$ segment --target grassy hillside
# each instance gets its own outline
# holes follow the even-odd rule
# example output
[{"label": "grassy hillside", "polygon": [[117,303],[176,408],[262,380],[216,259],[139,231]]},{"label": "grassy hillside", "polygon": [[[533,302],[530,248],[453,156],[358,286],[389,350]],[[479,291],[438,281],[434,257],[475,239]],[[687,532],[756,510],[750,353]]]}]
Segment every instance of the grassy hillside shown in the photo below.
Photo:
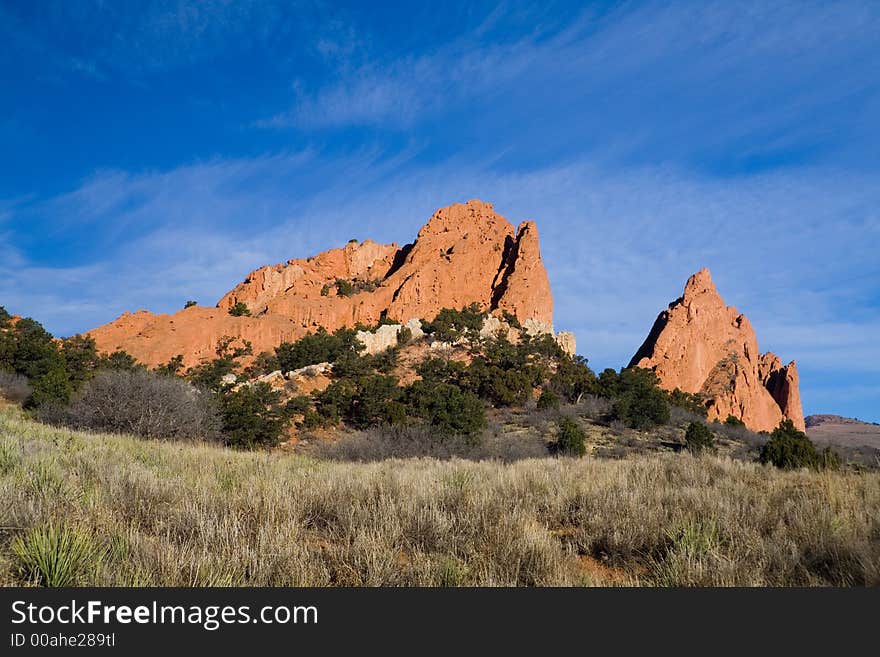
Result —
[{"label": "grassy hillside", "polygon": [[27,420],[15,407],[0,408],[0,584],[33,583],[117,585],[760,585],[880,584],[880,476],[876,473],[783,471],[728,459],[677,454],[648,455],[625,460],[549,458],[512,463],[418,460],[357,464],[320,461],[297,455],[235,452],[207,445],[145,441],[123,436],[92,435],[45,427]]}]

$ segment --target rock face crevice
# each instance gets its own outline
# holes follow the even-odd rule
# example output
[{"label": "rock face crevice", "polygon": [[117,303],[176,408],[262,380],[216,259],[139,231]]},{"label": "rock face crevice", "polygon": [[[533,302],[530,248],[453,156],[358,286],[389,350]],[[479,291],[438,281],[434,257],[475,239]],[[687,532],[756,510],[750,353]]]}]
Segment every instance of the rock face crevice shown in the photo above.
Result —
[{"label": "rock face crevice", "polygon": [[497,307],[507,287],[507,282],[513,270],[517,247],[517,241],[509,236],[506,237],[502,253],[501,263],[492,284],[491,305]]},{"label": "rock face crevice", "polygon": [[734,308],[726,305],[718,293],[707,268],[690,277],[685,287],[684,294],[659,315],[645,341],[630,362],[629,366],[651,369],[657,374],[661,386],[669,390],[676,388],[703,396],[706,400],[709,420],[724,421],[730,414],[740,419],[752,430],[772,430],[784,419],[791,419],[798,428],[804,429],[803,413],[799,394],[797,366],[793,361],[784,367],[779,357],[771,353],[760,354],[754,331],[748,319]]},{"label": "rock face crevice", "polygon": [[[432,319],[441,308],[462,308],[475,302],[488,312],[510,312],[522,322],[552,330],[553,303],[549,282],[540,254],[537,229],[533,222],[525,221],[516,229],[488,203],[475,200],[438,209],[420,231],[414,243],[403,246],[353,241],[342,248],[329,250],[313,257],[256,269],[218,302],[215,308],[194,307],[169,315],[155,315],[146,311],[125,315],[90,332],[102,353],[122,349],[147,365],[160,365],[180,353],[188,367],[213,356],[218,342],[225,335],[252,342],[255,353],[272,349],[284,340],[294,340],[320,327],[330,330],[357,324],[374,325],[382,318],[405,322],[413,318]],[[251,317],[231,317],[228,312],[236,303],[244,303],[251,312]]]}]

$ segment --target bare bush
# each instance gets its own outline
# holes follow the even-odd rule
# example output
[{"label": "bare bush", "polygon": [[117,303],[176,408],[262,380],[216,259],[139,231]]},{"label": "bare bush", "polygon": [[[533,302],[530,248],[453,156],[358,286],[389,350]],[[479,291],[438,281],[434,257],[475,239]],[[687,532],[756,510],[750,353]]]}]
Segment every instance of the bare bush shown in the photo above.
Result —
[{"label": "bare bush", "polygon": [[510,428],[515,426],[525,429],[532,430],[541,434],[547,434],[549,426],[557,421],[564,414],[568,416],[572,414],[571,410],[574,406],[566,405],[558,409],[551,409],[539,410],[535,408],[521,412],[509,409],[499,410],[491,416],[490,429],[495,435],[501,435],[509,432]]},{"label": "bare bush", "polygon": [[386,459],[428,457],[442,460],[456,458],[478,461],[491,460],[506,462],[549,456],[545,442],[535,435],[523,437],[507,435],[490,435],[476,445],[468,438],[443,436],[425,425],[407,427],[391,426],[374,428],[344,437],[333,443],[322,443],[316,449],[316,455],[329,460],[361,462],[378,462]]},{"label": "bare bush", "polygon": [[454,437],[444,437],[425,425],[400,427],[396,426],[386,426],[373,428],[344,437],[334,443],[322,443],[317,450],[319,456],[331,460],[363,462],[379,461],[392,458],[428,457],[446,459],[461,455],[471,450],[465,439]]},{"label": "bare bush", "polygon": [[760,447],[767,441],[767,437],[750,430],[744,426],[725,424],[727,423],[713,422],[710,427],[714,433],[721,435],[730,440],[741,442],[752,448]]},{"label": "bare bush", "polygon": [[601,419],[609,414],[613,403],[608,399],[594,395],[588,394],[584,394],[581,398],[576,407],[580,415],[596,420]]},{"label": "bare bush", "polygon": [[625,423],[619,420],[614,419],[610,422],[608,426],[614,431],[619,434],[627,432],[627,427]]},{"label": "bare bush", "polygon": [[474,447],[471,452],[462,457],[475,461],[496,461],[507,463],[529,459],[542,458],[550,456],[547,443],[541,436],[534,434],[521,435],[517,434],[502,433],[487,435],[480,444]]},{"label": "bare bush", "polygon": [[4,371],[0,371],[0,397],[15,403],[22,404],[32,395],[32,389],[29,384],[27,378],[21,375]]},{"label": "bare bush", "polygon": [[[692,423],[706,422],[705,417],[679,406],[674,405],[670,405],[670,423],[674,426],[686,427]],[[712,429],[716,428],[714,423]]]},{"label": "bare bush", "polygon": [[118,433],[127,433],[146,438],[185,439],[200,439],[213,438],[218,435],[220,423],[212,394],[201,390],[178,378],[160,375],[144,370],[120,371],[109,370],[100,373],[86,384],[77,396],[65,407],[48,407],[40,410],[40,418],[48,423],[79,429]]}]

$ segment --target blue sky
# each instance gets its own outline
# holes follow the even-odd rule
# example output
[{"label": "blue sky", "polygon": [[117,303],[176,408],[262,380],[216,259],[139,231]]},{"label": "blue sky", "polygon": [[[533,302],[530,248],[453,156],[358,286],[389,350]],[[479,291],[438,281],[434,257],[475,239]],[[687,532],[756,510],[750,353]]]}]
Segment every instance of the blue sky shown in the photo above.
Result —
[{"label": "blue sky", "polygon": [[256,266],[309,255],[355,238],[407,243],[436,207],[473,198],[489,201],[513,222],[536,219],[555,297],[557,328],[575,331],[581,351],[596,369],[626,364],[664,305],[679,296],[688,275],[708,265],[724,298],[750,317],[762,348],[799,362],[805,411],[839,413],[880,422],[880,5],[874,2],[486,3],[338,3],[312,2],[0,2],[0,306],[38,319],[59,336],[87,330],[129,310],[175,311],[189,298],[210,305]]}]

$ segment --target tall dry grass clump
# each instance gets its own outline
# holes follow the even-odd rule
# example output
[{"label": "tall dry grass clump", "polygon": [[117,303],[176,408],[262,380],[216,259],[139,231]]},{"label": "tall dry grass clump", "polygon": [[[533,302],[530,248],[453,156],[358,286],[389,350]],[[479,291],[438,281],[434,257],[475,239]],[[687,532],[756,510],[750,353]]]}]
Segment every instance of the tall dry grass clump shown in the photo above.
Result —
[{"label": "tall dry grass clump", "polygon": [[0,412],[0,581],[5,584],[183,585],[281,585],[304,586],[355,585],[678,585],[875,585],[880,583],[880,476],[870,473],[778,471],[770,467],[713,457],[670,454],[623,460],[548,458],[510,462],[415,459],[360,463],[332,462],[274,453],[240,453],[209,445],[141,441],[129,437],[82,433],[38,425],[9,408]]}]

